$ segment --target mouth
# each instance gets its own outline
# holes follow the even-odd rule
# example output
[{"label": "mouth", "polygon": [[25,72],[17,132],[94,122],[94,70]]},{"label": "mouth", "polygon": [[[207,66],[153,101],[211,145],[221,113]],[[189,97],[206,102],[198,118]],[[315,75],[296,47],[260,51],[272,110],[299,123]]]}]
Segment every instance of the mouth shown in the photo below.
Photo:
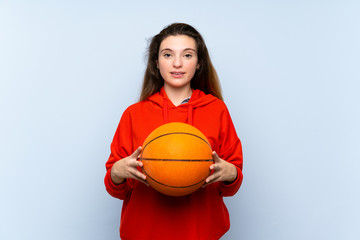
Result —
[{"label": "mouth", "polygon": [[175,77],[182,77],[185,73],[186,72],[177,71],[174,71],[170,72],[171,75]]}]

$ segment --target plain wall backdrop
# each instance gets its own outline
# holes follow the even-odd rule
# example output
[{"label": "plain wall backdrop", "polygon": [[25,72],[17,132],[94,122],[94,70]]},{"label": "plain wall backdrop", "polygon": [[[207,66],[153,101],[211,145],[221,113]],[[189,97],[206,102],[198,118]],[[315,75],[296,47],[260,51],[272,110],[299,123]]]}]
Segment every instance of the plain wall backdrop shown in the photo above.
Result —
[{"label": "plain wall backdrop", "polygon": [[225,199],[231,216],[231,229],[222,239],[266,240],[335,239],[360,239],[360,177],[358,173],[360,166],[360,83],[360,2],[355,0],[253,1],[94,1],[77,0],[71,1],[10,1],[2,0],[0,6],[0,239],[8,240],[17,239],[117,239],[122,202],[108,195],[104,187],[105,163],[110,153],[110,143],[122,113],[126,107],[137,101],[144,71],[147,41],[167,25],[174,22],[190,23],[202,33],[221,81],[225,98],[238,134],[243,143],[244,159],[244,182],[236,196]]}]

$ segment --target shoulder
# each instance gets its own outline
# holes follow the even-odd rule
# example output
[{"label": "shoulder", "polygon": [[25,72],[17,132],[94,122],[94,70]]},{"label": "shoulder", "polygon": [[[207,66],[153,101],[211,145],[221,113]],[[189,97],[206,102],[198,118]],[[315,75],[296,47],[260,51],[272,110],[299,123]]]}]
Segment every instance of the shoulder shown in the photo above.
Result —
[{"label": "shoulder", "polygon": [[217,99],[213,102],[218,106],[216,107],[218,107],[222,109],[227,109],[227,107],[226,103],[222,100],[218,99],[219,98],[213,97]]},{"label": "shoulder", "polygon": [[208,103],[208,107],[214,111],[219,112],[228,112],[228,109],[226,103],[222,100],[221,100],[216,97],[212,95],[210,95],[210,100],[211,98],[209,105]]},{"label": "shoulder", "polygon": [[127,107],[123,112],[121,116],[121,121],[129,121],[132,117],[135,114],[141,111],[140,108],[141,110],[141,104],[142,106],[141,102],[136,102],[138,103],[135,103]]},{"label": "shoulder", "polygon": [[223,124],[224,122],[228,122],[232,121],[232,118],[229,110],[227,105],[224,101],[217,98],[216,99],[216,100],[210,103],[208,107],[208,111],[210,111],[212,115],[213,116],[217,119]]},{"label": "shoulder", "polygon": [[145,100],[143,101],[141,101],[133,104],[126,108],[126,111],[125,109],[124,114],[129,114],[134,113],[139,111],[147,105],[149,104],[149,101]]}]

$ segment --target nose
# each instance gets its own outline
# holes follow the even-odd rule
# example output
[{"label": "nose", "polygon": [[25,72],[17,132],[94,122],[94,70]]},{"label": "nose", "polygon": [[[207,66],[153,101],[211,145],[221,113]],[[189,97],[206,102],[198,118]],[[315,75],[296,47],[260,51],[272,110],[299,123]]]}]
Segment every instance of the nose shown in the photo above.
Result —
[{"label": "nose", "polygon": [[178,68],[180,68],[182,65],[182,60],[180,56],[176,56],[173,61],[173,67]]}]

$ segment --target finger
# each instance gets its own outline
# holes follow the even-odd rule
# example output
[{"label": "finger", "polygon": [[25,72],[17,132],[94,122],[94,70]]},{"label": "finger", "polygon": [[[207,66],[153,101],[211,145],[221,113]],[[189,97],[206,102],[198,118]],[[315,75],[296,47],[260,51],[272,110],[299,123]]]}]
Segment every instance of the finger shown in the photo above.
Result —
[{"label": "finger", "polygon": [[207,184],[208,183],[213,182],[214,181],[220,177],[220,174],[215,173],[211,175],[206,179]]},{"label": "finger", "polygon": [[143,167],[143,163],[141,161],[133,160],[131,161],[129,161],[129,166],[134,168],[139,167]]},{"label": "finger", "polygon": [[138,181],[143,183],[148,186],[150,186],[148,183],[140,178],[138,178],[135,176],[132,177],[132,178]]},{"label": "finger", "polygon": [[221,168],[220,164],[213,164],[210,166],[210,170],[219,171]]},{"label": "finger", "polygon": [[146,180],[146,174],[145,176],[142,172],[138,171],[135,167],[135,169],[130,169],[129,172],[132,176],[135,176],[140,179],[145,180]]},{"label": "finger", "polygon": [[212,183],[219,181],[220,175],[221,174],[213,174],[209,176],[205,181],[205,183],[203,187],[204,187]]},{"label": "finger", "polygon": [[150,185],[146,182],[145,178],[146,180],[146,178],[145,174],[142,178],[142,176],[140,176],[144,174],[139,173],[141,174],[141,175],[135,174],[137,173],[130,173],[131,175],[130,177],[138,181],[143,183],[148,186]]},{"label": "finger", "polygon": [[218,177],[214,179],[211,179],[207,180],[209,179],[206,180],[204,185],[201,187],[203,188],[213,183],[220,181],[219,178],[220,177]]}]

